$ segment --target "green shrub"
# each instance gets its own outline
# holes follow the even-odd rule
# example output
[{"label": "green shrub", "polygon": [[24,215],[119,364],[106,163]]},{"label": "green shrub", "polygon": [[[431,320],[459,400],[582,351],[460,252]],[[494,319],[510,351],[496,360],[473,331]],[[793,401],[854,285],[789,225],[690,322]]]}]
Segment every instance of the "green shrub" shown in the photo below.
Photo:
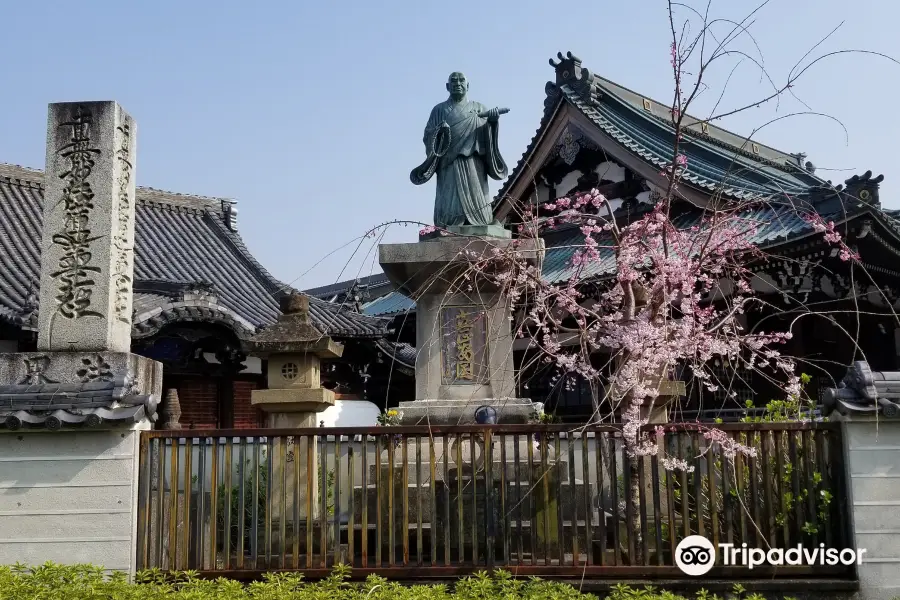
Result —
[{"label": "green shrub", "polygon": [[[302,573],[267,573],[263,580],[247,584],[223,578],[212,580],[201,579],[191,572],[168,575],[153,570],[138,574],[137,583],[129,583],[122,573],[106,576],[102,569],[88,565],[64,566],[48,563],[40,567],[0,566],[0,599],[5,600],[518,600],[598,600],[598,596],[580,592],[569,584],[546,581],[535,578],[517,579],[505,571],[495,572],[492,576],[482,572],[459,580],[453,588],[443,584],[404,586],[373,575],[364,582],[349,583],[350,568],[339,565],[327,579],[316,582],[304,582]],[[647,586],[641,590],[619,584],[608,594],[608,600],[686,600],[686,597]],[[701,591],[692,597],[698,600],[764,600],[761,595],[747,593],[736,584],[734,592],[723,597]]]}]

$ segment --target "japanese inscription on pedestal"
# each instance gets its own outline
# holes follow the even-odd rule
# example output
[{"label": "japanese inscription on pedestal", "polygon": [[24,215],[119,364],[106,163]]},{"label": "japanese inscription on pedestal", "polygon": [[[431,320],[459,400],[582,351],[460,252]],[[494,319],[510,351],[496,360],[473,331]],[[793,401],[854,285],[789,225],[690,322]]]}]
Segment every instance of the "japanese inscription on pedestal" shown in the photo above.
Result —
[{"label": "japanese inscription on pedestal", "polygon": [[473,306],[463,306],[461,307],[447,307],[441,310],[442,318],[442,381],[444,385],[453,384],[479,384],[487,382],[487,358],[485,316],[484,312]]},{"label": "japanese inscription on pedestal", "polygon": [[70,142],[60,148],[60,154],[66,161],[64,171],[57,175],[66,182],[61,200],[65,212],[63,230],[52,236],[52,242],[63,249],[58,262],[58,269],[52,272],[51,276],[57,283],[57,293],[58,313],[69,319],[76,319],[87,316],[103,317],[102,313],[93,309],[91,299],[95,283],[93,276],[101,272],[100,266],[93,264],[90,243],[100,237],[91,237],[90,220],[94,195],[89,179],[95,164],[94,158],[101,150],[92,147],[90,138],[92,119],[91,114],[79,109],[72,120],[61,124],[71,129]]},{"label": "japanese inscription on pedestal", "polygon": [[113,284],[115,288],[114,308],[115,316],[121,322],[130,323],[129,306],[129,296],[131,289],[131,268],[132,249],[129,239],[129,232],[131,217],[133,209],[129,192],[129,186],[131,178],[132,165],[129,159],[130,155],[130,126],[126,123],[116,128],[121,133],[121,143],[115,154],[120,166],[119,187],[116,191],[117,197],[117,218],[114,241],[115,253],[115,268],[113,278]]}]

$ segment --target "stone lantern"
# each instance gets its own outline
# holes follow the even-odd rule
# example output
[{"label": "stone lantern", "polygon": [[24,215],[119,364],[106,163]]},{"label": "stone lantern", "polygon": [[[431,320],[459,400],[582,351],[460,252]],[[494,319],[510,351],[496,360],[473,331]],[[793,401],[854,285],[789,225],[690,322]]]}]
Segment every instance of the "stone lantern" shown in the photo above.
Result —
[{"label": "stone lantern", "polygon": [[309,299],[306,295],[293,293],[282,298],[281,305],[282,314],[276,323],[267,328],[246,342],[245,347],[247,351],[268,361],[268,389],[252,391],[251,403],[267,413],[267,428],[280,428],[315,427],[317,423],[316,414],[333,405],[335,400],[334,392],[321,386],[321,359],[337,358],[342,355],[343,346],[318,330],[311,323],[309,313]]}]

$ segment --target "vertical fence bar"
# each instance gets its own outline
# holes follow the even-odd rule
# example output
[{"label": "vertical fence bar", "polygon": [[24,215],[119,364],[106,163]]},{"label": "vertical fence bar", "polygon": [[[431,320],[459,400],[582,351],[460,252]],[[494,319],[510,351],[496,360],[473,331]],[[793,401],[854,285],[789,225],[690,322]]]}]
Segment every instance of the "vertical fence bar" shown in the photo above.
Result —
[{"label": "vertical fence bar", "polygon": [[[610,442],[609,454],[610,460],[610,475],[609,473],[612,502],[613,552],[614,565],[618,566],[620,562],[620,512],[618,494],[618,477],[617,458],[618,452],[616,440],[616,436],[610,434],[608,438]],[[626,463],[623,457],[623,483],[624,481],[624,470],[626,467]]]},{"label": "vertical fence bar", "polygon": [[640,526],[636,532],[632,529],[634,521],[635,506],[632,491],[632,480],[634,475],[632,465],[636,459],[627,456],[627,452],[624,452],[622,459],[623,491],[625,504],[626,522],[624,529],[626,539],[626,543],[630,564],[637,564],[638,559],[635,536],[640,535]]},{"label": "vertical fence bar", "polygon": [[717,548],[720,541],[717,495],[716,474],[718,470],[724,470],[726,465],[724,456],[719,459],[719,467],[717,469],[716,460],[720,446],[709,440],[707,450],[708,488],[708,505],[710,517],[710,527],[713,546]]},{"label": "vertical fence bar", "polygon": [[403,565],[407,566],[409,562],[409,457],[408,449],[409,441],[409,436],[404,434],[403,437],[401,453],[401,474],[402,514],[401,529],[400,534],[402,538],[402,557]]},{"label": "vertical fence bar", "polygon": [[[571,528],[573,559],[573,565],[578,566],[580,562],[578,540],[579,533],[578,518],[579,513],[578,508],[578,498],[576,481],[576,477],[574,443],[575,432],[568,432],[566,440],[567,444],[569,489],[566,498],[571,498],[572,513],[570,518],[572,524]],[[562,496],[560,499],[560,506],[562,507]]]},{"label": "vertical fence bar", "polygon": [[593,541],[593,535],[592,520],[593,512],[591,502],[591,481],[589,463],[589,434],[587,429],[583,429],[580,437],[581,441],[583,483],[583,501],[585,521],[585,549],[587,566],[594,565],[592,549]]},{"label": "vertical fence bar", "polygon": [[205,485],[206,471],[207,439],[202,437],[198,439],[198,495],[197,528],[197,555],[195,569],[203,569],[205,557],[205,526],[207,509]]},{"label": "vertical fence bar", "polygon": [[786,492],[790,481],[785,481],[784,445],[785,439],[785,431],[774,431],[773,435],[775,442],[776,459],[778,483],[778,504],[782,518],[782,524],[781,531],[783,538],[780,547],[788,547],[790,543],[789,522],[790,521],[788,512]]},{"label": "vertical fence bar", "polygon": [[340,503],[341,481],[341,434],[334,434],[334,458],[333,497],[333,516],[332,520],[334,551],[334,565],[340,564],[341,558]]},{"label": "vertical fence bar", "polygon": [[693,487],[694,491],[695,507],[697,518],[698,535],[706,537],[706,532],[705,521],[703,513],[703,508],[702,491],[703,491],[701,463],[699,459],[700,455],[700,443],[698,434],[690,432],[692,455],[692,460],[696,461],[696,467],[692,475]]},{"label": "vertical fence bar", "polygon": [[275,439],[267,435],[265,448],[266,454],[266,459],[265,498],[263,507],[264,511],[264,534],[265,568],[269,570],[272,566],[272,532],[274,512],[273,508],[274,504],[273,484],[276,476],[274,469]]},{"label": "vertical fence bar", "polygon": [[[361,499],[361,560],[362,568],[368,568],[368,506],[369,508],[368,495],[368,434],[361,435],[361,486],[362,490]],[[379,492],[376,488],[376,494]]]},{"label": "vertical fence bar", "polygon": [[328,528],[328,510],[327,499],[328,493],[327,470],[327,460],[328,448],[326,435],[319,435],[320,450],[319,454],[320,458],[319,465],[319,490],[320,516],[319,520],[320,536],[320,568],[327,568],[328,544],[327,538]]},{"label": "vertical fence bar", "polygon": [[394,491],[396,487],[394,469],[394,460],[395,452],[393,435],[387,438],[388,448],[388,529],[388,563],[390,567],[394,566],[396,557],[395,536],[395,506]]},{"label": "vertical fence bar", "polygon": [[[653,518],[655,534],[655,545],[657,557],[657,565],[661,566],[664,564],[663,559],[662,516],[660,488],[661,484],[658,452],[650,458],[651,464],[651,477],[653,510]],[[660,442],[658,437],[657,442]]]},{"label": "vertical fence bar", "polygon": [[[820,485],[822,490],[833,490],[832,480],[830,476],[830,471],[828,463],[826,461],[826,443],[829,438],[827,432],[820,430],[815,431],[816,457],[819,472],[821,477]],[[822,513],[823,520],[822,527],[825,531],[818,534],[818,543],[824,542],[826,547],[832,547],[833,538],[832,535],[833,520],[829,518],[832,507],[830,506]],[[816,512],[818,517],[819,506],[816,506]],[[821,497],[817,493],[816,498]]]},{"label": "vertical fence bar", "polygon": [[495,535],[496,520],[495,519],[495,508],[493,500],[493,476],[492,472],[493,462],[493,444],[492,433],[490,429],[485,429],[484,434],[484,479],[485,485],[484,489],[485,535],[486,552],[485,552],[487,568],[492,570],[494,561]]},{"label": "vertical fence bar", "polygon": [[[734,537],[733,500],[731,495],[732,487],[730,476],[731,470],[723,451],[721,461],[723,514],[724,522],[723,526],[725,529],[723,533],[727,542],[734,544]],[[741,455],[738,452],[733,459],[733,464],[736,470]]]},{"label": "vertical fence bar", "polygon": [[444,563],[448,567],[451,562],[451,538],[452,532],[450,516],[451,513],[450,508],[451,500],[449,470],[449,452],[450,454],[449,436],[445,433],[442,439],[443,447],[444,487]]},{"label": "vertical fence bar", "polygon": [[[761,520],[756,520],[765,538],[766,543],[770,546],[777,546],[775,527],[775,515],[773,483],[777,485],[777,473],[773,473],[770,446],[771,435],[769,431],[760,431],[758,435],[761,451],[763,491],[764,497],[762,503],[758,503],[759,511],[762,515]],[[754,478],[758,475],[755,469]]]},{"label": "vertical fence bar", "polygon": [[250,549],[252,569],[257,569],[259,566],[259,538],[260,536],[259,525],[260,460],[261,445],[259,436],[254,436],[251,451],[251,474],[250,476],[251,496]]},{"label": "vertical fence bar", "polygon": [[247,437],[242,437],[240,441],[238,473],[238,492],[239,496],[238,507],[238,529],[237,552],[237,568],[240,570],[244,569],[244,564],[246,548],[245,549],[246,521],[246,471],[245,467],[246,465]]},{"label": "vertical fence bar", "polygon": [[430,516],[430,528],[431,566],[437,566],[438,525],[436,490],[436,453],[434,439],[433,435],[429,433],[428,437],[429,447],[429,464],[430,486],[430,499],[431,505]]},{"label": "vertical fence bar", "polygon": [[817,496],[816,487],[819,478],[815,475],[817,467],[816,460],[816,431],[804,430],[802,433],[803,438],[802,440],[804,452],[805,477],[805,488],[807,491],[807,501],[806,510],[811,528],[810,539],[811,545],[817,545],[819,542],[819,536],[817,514],[815,500]]},{"label": "vertical fence bar", "polygon": [[421,436],[415,436],[416,452],[416,504],[417,512],[416,525],[417,537],[416,541],[417,545],[417,566],[423,566],[423,541],[422,496],[422,473]]},{"label": "vertical fence bar", "polygon": [[[681,469],[680,476],[681,511],[683,538],[691,536],[689,491],[688,480],[688,475],[686,469]],[[679,431],[676,437],[678,460],[686,462],[686,455],[685,442],[690,441],[687,432],[683,431]]]},{"label": "vertical fence bar", "polygon": [[[674,470],[664,469],[668,515],[668,532],[669,536],[670,564],[674,564],[674,559],[676,552],[678,532],[678,525],[675,514],[676,502],[674,490],[675,488],[675,480],[676,474]],[[664,438],[664,443],[668,446],[668,439]],[[675,437],[676,442],[679,438]]]},{"label": "vertical fence bar", "polygon": [[[801,443],[801,432],[795,431],[785,431],[791,466],[791,485],[795,524],[791,532],[791,541],[796,544],[802,542],[802,528],[804,524],[803,517],[803,504],[800,497],[800,483],[804,462],[798,452],[798,447]],[[788,547],[790,544],[787,539],[784,547]],[[787,521],[789,515],[785,515]]]},{"label": "vertical fence bar", "polygon": [[315,525],[314,510],[315,468],[315,454],[318,449],[317,438],[313,435],[306,436],[307,446],[307,463],[306,486],[306,566],[309,570],[313,567],[314,549],[314,529]]},{"label": "vertical fence bar", "polygon": [[385,438],[380,435],[375,435],[375,470],[376,504],[375,527],[376,536],[375,565],[379,569],[382,565],[382,554],[383,538],[382,533],[383,511],[384,507],[382,502],[383,486],[383,479],[381,475],[381,449]]},{"label": "vertical fence bar", "polygon": [[169,536],[167,554],[167,563],[170,569],[177,569],[177,535],[178,513],[178,503],[177,501],[179,482],[178,474],[179,470],[178,466],[179,442],[179,438],[173,438],[171,445],[171,452],[169,486],[169,509],[170,513],[169,530]]},{"label": "vertical fence bar", "polygon": [[352,439],[348,437],[348,522],[347,531],[348,541],[347,554],[350,566],[355,566],[355,501],[354,486],[355,480],[354,457],[355,453]]},{"label": "vertical fence bar", "polygon": [[522,565],[524,562],[524,556],[523,539],[524,531],[522,518],[524,497],[522,490],[523,479],[521,474],[520,463],[519,434],[513,434],[514,476],[515,476],[514,487],[516,492],[514,500],[517,520],[516,537],[517,564]]},{"label": "vertical fence bar", "polygon": [[606,531],[606,513],[604,503],[604,478],[603,474],[604,458],[606,454],[605,450],[608,434],[600,429],[595,431],[595,460],[597,488],[598,530],[597,537],[600,544],[598,565],[602,566],[605,564],[606,544],[607,540]]},{"label": "vertical fence bar", "polygon": [[150,528],[151,480],[151,473],[149,455],[151,440],[145,433],[141,433],[139,443],[139,494],[138,507],[137,558],[135,570],[145,570],[149,568],[149,552],[148,543],[151,538]]},{"label": "vertical fence bar", "polygon": [[641,559],[643,565],[649,565],[650,561],[649,554],[650,548],[648,530],[648,511],[647,509],[648,501],[646,497],[646,466],[644,457],[637,457],[639,494],[638,495],[638,512],[639,526],[642,543],[642,555]]},{"label": "vertical fence bar", "polygon": [[[740,543],[751,543],[746,521],[753,519],[750,529],[753,533],[752,537],[758,548],[761,540],[756,528],[760,523],[747,512],[759,502],[759,485],[756,480],[759,469],[759,449],[755,457],[744,457],[739,454],[734,457],[734,467],[735,473],[734,490],[739,500],[735,505],[740,517]],[[735,436],[739,442],[752,448],[756,442],[756,438],[751,434],[746,438],[739,432],[735,432]]]},{"label": "vertical fence bar", "polygon": [[559,566],[565,566],[565,532],[563,516],[562,487],[562,480],[564,475],[562,467],[561,433],[556,433],[554,437],[555,463],[551,468],[555,474],[556,506],[556,515],[558,532],[557,547],[559,558]]},{"label": "vertical fence bar", "polygon": [[219,438],[213,436],[212,441],[211,459],[210,480],[210,541],[211,563],[211,570],[218,570],[218,548],[217,544],[218,514],[218,471],[219,463],[218,459],[219,447]]},{"label": "vertical fence bar", "polygon": [[537,529],[539,525],[537,518],[537,504],[535,500],[541,480],[535,477],[534,462],[534,446],[532,434],[526,434],[525,438],[528,462],[528,476],[523,496],[528,499],[528,513],[530,525],[531,561],[532,567],[537,564],[538,545],[537,536]]},{"label": "vertical fence bar", "polygon": [[457,480],[457,511],[458,533],[458,559],[460,563],[465,562],[465,550],[464,513],[463,495],[462,450],[463,434],[457,434],[456,441],[456,458]]},{"label": "vertical fence bar", "polygon": [[223,493],[224,513],[223,550],[223,568],[227,570],[231,568],[231,549],[232,489],[232,452],[233,438],[225,438],[224,459],[223,465],[224,475],[224,495]]},{"label": "vertical fence bar", "polygon": [[500,434],[500,505],[499,512],[502,540],[503,564],[508,565],[510,562],[510,542],[509,538],[510,534],[507,493],[508,495],[507,466],[507,459],[506,444],[508,439],[506,434]]},{"label": "vertical fence bar", "polygon": [[192,486],[192,438],[185,438],[184,463],[184,507],[183,530],[184,534],[183,547],[179,569],[184,569],[189,568],[189,559],[191,539],[190,533],[191,529],[191,518],[190,518]]},{"label": "vertical fence bar", "polygon": [[544,549],[545,553],[544,560],[546,565],[550,564],[552,553],[550,545],[551,536],[550,519],[550,493],[549,460],[548,454],[550,445],[547,436],[550,435],[546,432],[542,434],[541,443],[541,475],[544,505],[544,518],[543,520],[545,539]]},{"label": "vertical fence bar", "polygon": [[288,437],[284,436],[280,436],[281,457],[279,462],[280,466],[280,473],[281,491],[279,501],[280,506],[279,523],[279,560],[280,568],[285,569],[287,562],[287,513],[288,473],[287,459],[288,457]]},{"label": "vertical fence bar", "polygon": [[472,495],[472,559],[473,565],[477,565],[479,558],[478,535],[478,512],[477,475],[476,456],[475,452],[477,443],[476,433],[469,434],[470,444],[471,476],[470,482]]},{"label": "vertical fence bar", "polygon": [[301,487],[301,465],[300,465],[301,453],[300,436],[292,436],[293,448],[293,461],[294,468],[292,474],[292,483],[291,488],[293,492],[292,539],[292,568],[296,570],[300,567],[299,557],[300,553],[300,509]]}]

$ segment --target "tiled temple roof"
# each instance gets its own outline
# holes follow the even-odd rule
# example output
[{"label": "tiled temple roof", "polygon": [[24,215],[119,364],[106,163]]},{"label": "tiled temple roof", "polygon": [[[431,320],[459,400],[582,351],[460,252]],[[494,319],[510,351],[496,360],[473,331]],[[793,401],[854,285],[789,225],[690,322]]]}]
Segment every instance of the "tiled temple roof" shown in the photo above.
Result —
[{"label": "tiled temple roof", "polygon": [[[228,325],[243,338],[261,327],[274,323],[279,314],[278,296],[292,289],[276,279],[252,256],[235,228],[230,211],[233,202],[225,199],[186,195],[139,187],[136,192],[135,288],[133,338],[150,336],[166,324],[178,321],[208,321]],[[36,296],[39,283],[40,249],[43,200],[43,172],[13,165],[0,164],[0,319],[20,327],[33,328],[36,321]],[[311,317],[317,328],[336,338],[379,337],[386,333],[388,321],[362,315],[346,308],[311,298]]]},{"label": "tiled temple roof", "polygon": [[[671,103],[660,103],[593,74],[581,65],[581,60],[569,53],[565,57],[560,53],[558,62],[550,60],[556,71],[556,80],[546,85],[545,110],[537,132],[495,198],[495,206],[508,199],[507,195],[520,176],[532,177],[539,165],[530,164],[530,159],[560,106],[566,102],[585,116],[591,123],[634,155],[658,170],[672,163],[675,131],[670,116]],[[743,199],[804,196],[821,187],[828,187],[828,182],[814,175],[812,165],[803,161],[803,154],[788,154],[686,115],[683,120],[683,140],[679,151],[687,157],[687,167],[681,179],[689,185],[706,193],[717,192],[728,198]]]}]

